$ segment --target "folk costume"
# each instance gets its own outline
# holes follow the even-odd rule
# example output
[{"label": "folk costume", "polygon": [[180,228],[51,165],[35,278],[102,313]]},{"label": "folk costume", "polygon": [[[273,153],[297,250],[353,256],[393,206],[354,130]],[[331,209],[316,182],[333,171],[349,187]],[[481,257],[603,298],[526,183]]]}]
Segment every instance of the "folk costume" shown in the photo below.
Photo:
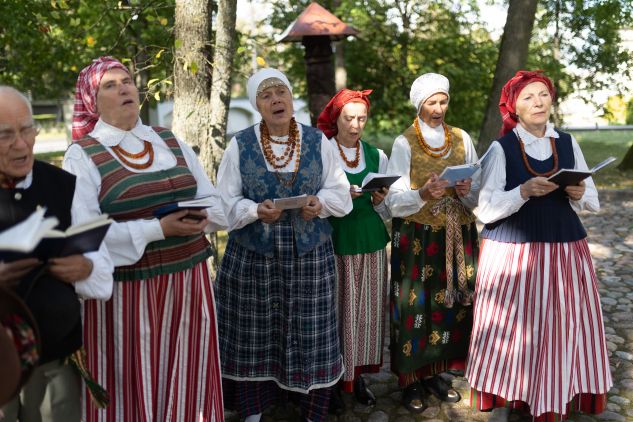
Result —
[{"label": "folk costume", "polygon": [[[327,413],[330,392],[328,387],[337,383],[344,370],[340,350],[336,316],[335,263],[331,239],[331,227],[326,217],[346,215],[352,208],[348,182],[338,163],[337,152],[319,130],[295,123],[292,118],[290,132],[296,127],[296,138],[270,136],[274,156],[281,156],[289,143],[298,142],[299,161],[291,160],[284,166],[273,168],[262,146],[262,122],[237,133],[227,147],[218,172],[218,184],[229,226],[229,239],[215,286],[217,298],[222,369],[227,407],[234,408],[244,417],[258,418],[265,408],[293,392],[298,394],[304,417],[313,421],[322,421]],[[267,199],[295,196],[303,194],[316,195],[323,207],[318,217],[306,222],[300,215],[300,209],[285,210],[277,222],[265,224],[258,218],[257,205]],[[275,69],[262,69],[248,80],[248,93],[253,107],[257,109],[257,92],[281,83],[291,90],[287,77]]]},{"label": "folk costume", "polygon": [[[329,221],[333,228],[332,236],[336,260],[338,288],[338,314],[344,364],[346,369],[342,381],[342,390],[348,392],[354,391],[354,380],[362,374],[379,372],[382,362],[385,328],[385,309],[388,287],[388,271],[385,245],[389,242],[389,236],[383,221],[391,217],[383,200],[378,206],[373,206],[370,192],[361,196],[353,199],[353,211],[343,217],[330,217]],[[372,90],[358,91],[343,89],[334,96],[319,116],[317,125],[330,140],[331,145],[339,151],[339,162],[345,173],[350,184],[360,186],[368,172],[385,174],[389,160],[383,152],[360,139],[356,147],[349,148],[336,141],[338,130],[336,124],[343,107],[349,102],[359,102],[365,104],[368,113],[370,106],[369,95]]]},{"label": "folk costume", "polygon": [[[41,341],[41,354],[36,352],[30,364],[36,364],[30,379],[22,388],[19,395],[2,409],[4,413],[4,421],[54,421],[58,420],[79,421],[81,416],[80,401],[80,377],[68,359],[82,348],[82,334],[81,313],[79,297],[105,299],[110,296],[112,287],[112,262],[106,248],[103,244],[98,251],[85,254],[93,263],[92,272],[87,279],[71,284],[62,281],[45,272],[38,275],[32,273],[21,281],[14,291],[24,301],[35,320]],[[72,224],[80,224],[86,220],[78,212],[82,206],[75,177],[71,174],[47,163],[35,160],[31,173],[11,187],[0,187],[0,232],[24,220],[39,206],[46,207],[46,217],[55,216],[59,222],[57,229],[64,230]],[[16,321],[0,321],[11,325],[20,323]]]},{"label": "folk costume", "polygon": [[[454,188],[447,188],[443,198],[423,201],[418,191],[433,173],[440,174],[446,166],[477,162],[477,155],[469,135],[463,130],[443,124],[433,128],[417,117],[412,125],[394,141],[387,173],[402,176],[392,186],[386,200],[393,217],[390,306],[391,318],[391,369],[398,375],[400,387],[414,387],[423,377],[439,374],[447,369],[464,369],[472,317],[471,299],[477,266],[478,242],[475,218],[471,211],[476,205],[478,190],[477,178],[473,179],[470,192],[462,197],[458,197]],[[431,74],[421,75],[411,87],[411,102],[418,112],[427,99],[437,93],[449,94],[449,82],[443,75]]]},{"label": "folk costume", "polygon": [[[99,382],[109,390],[111,402],[103,411],[86,402],[85,417],[86,421],[223,421],[223,409],[214,297],[206,260],[213,252],[204,235],[164,237],[159,220],[152,215],[154,209],[171,202],[210,195],[216,199],[213,206],[206,209],[208,216],[207,232],[222,229],[226,224],[218,195],[192,149],[166,129],[144,126],[139,118],[135,127],[127,132],[98,119],[95,107],[98,85],[105,72],[113,68],[126,68],[111,58],[101,58],[83,70],[78,78],[72,143],[64,157],[64,167],[77,175],[79,193],[86,215],[108,213],[115,221],[110,228],[105,241],[111,251],[115,266],[113,298],[106,302],[86,301],[84,332],[89,366]],[[121,149],[131,154],[121,157]]]},{"label": "folk costume", "polygon": [[612,385],[596,276],[587,244],[585,230],[576,213],[582,210],[598,212],[599,204],[596,188],[591,178],[585,179],[585,193],[579,201],[570,200],[562,187],[546,195],[525,200],[520,195],[520,185],[533,177],[535,173],[544,174],[556,168],[588,169],[583,155],[574,137],[547,123],[543,137],[532,135],[518,121],[515,110],[517,97],[526,84],[542,81],[554,97],[554,89],[550,80],[539,72],[520,71],[503,87],[500,109],[504,119],[503,136],[492,144],[483,172],[478,217],[485,223],[475,296],[474,319],[466,376],[472,388],[471,404],[481,410],[507,406],[529,411],[537,421],[564,420],[572,409],[597,414],[605,410],[607,393]]}]

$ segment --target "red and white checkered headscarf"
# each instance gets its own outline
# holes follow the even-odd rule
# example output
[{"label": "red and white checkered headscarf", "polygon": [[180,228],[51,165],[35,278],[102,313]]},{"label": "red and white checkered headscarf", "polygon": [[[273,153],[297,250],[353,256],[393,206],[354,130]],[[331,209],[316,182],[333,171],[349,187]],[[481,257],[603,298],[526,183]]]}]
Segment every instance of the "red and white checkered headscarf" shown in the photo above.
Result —
[{"label": "red and white checkered headscarf", "polygon": [[122,69],[129,73],[128,68],[124,66],[121,62],[109,56],[103,56],[95,60],[81,71],[77,79],[74,105],[72,129],[72,140],[76,141],[92,131],[99,118],[99,115],[96,109],[96,100],[100,82],[104,74],[111,69]]}]

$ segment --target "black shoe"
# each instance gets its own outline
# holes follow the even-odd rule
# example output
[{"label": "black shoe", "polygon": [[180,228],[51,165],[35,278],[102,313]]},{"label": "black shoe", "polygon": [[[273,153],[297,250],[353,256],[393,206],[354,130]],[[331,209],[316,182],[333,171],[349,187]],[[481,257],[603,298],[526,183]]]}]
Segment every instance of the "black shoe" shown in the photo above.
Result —
[{"label": "black shoe", "polygon": [[345,404],[342,396],[341,391],[338,385],[331,388],[331,393],[330,397],[328,413],[334,415],[338,416],[342,415],[345,411]]},{"label": "black shoe", "polygon": [[426,399],[426,393],[423,386],[419,382],[415,382],[404,389],[402,398],[404,407],[408,409],[411,413],[422,413],[428,406]]},{"label": "black shoe", "polygon": [[368,406],[372,406],[376,404],[376,400],[375,396],[371,391],[366,385],[361,375],[358,375],[354,382],[354,393],[356,401],[364,405]]},{"label": "black shoe", "polygon": [[461,395],[456,390],[452,388],[451,384],[446,381],[439,374],[432,377],[428,378],[424,380],[424,385],[428,391],[440,400],[446,402],[451,403],[455,403],[461,401]]}]

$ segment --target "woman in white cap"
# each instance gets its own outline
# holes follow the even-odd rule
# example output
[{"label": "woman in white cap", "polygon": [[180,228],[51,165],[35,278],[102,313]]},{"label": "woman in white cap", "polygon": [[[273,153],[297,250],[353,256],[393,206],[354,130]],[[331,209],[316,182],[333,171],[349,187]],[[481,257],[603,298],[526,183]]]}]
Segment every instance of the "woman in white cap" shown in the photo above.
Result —
[{"label": "woman in white cap", "polygon": [[411,87],[410,98],[418,113],[413,122],[394,142],[387,173],[402,176],[390,189],[386,202],[393,216],[392,279],[391,302],[391,354],[392,370],[398,375],[400,387],[404,388],[403,403],[411,412],[422,412],[426,407],[426,392],[431,392],[442,401],[457,402],[461,397],[440,374],[450,369],[464,370],[472,321],[472,293],[474,286],[478,245],[475,218],[471,211],[477,204],[478,182],[470,179],[460,181],[453,187],[448,188],[448,182],[437,177],[445,167],[476,162],[478,158],[470,137],[464,130],[446,125],[444,121],[450,99],[448,78],[438,74],[428,73],[416,79]]},{"label": "woman in white cap", "polygon": [[[353,210],[349,183],[338,163],[338,153],[321,131],[295,122],[291,87],[285,75],[275,69],[262,69],[249,78],[247,90],[251,104],[262,115],[262,121],[237,133],[226,149],[218,174],[218,184],[229,226],[229,239],[216,281],[221,359],[227,407],[236,409],[249,422],[260,420],[262,412],[270,405],[286,397],[288,392],[297,392],[304,419],[322,421],[327,415],[331,387],[337,383],[344,371],[336,320],[335,260],[327,216],[341,217]],[[290,209],[277,208],[273,199],[306,195],[306,204]]]}]

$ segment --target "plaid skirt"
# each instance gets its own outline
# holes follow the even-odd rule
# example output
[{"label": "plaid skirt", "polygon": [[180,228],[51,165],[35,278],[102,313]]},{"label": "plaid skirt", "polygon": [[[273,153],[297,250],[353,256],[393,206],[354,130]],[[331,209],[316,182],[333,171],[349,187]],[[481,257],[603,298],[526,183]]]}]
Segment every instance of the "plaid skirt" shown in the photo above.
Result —
[{"label": "plaid skirt", "polygon": [[236,381],[274,381],[283,389],[305,393],[314,389],[332,386],[338,381],[343,372],[336,315],[336,283],[335,260],[331,240],[323,243],[302,256],[297,256],[291,222],[279,221],[271,226],[273,231],[274,257],[268,257],[246,249],[230,238],[219,270],[215,287],[219,326],[220,350],[223,377]]}]

